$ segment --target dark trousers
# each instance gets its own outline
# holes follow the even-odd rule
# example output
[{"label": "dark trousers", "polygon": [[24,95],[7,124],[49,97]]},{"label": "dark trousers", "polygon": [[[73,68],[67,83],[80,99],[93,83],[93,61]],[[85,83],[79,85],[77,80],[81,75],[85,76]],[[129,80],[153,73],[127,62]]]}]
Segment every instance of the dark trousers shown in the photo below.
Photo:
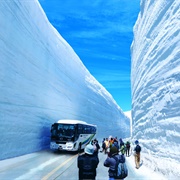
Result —
[{"label": "dark trousers", "polygon": [[126,148],[126,156],[129,156],[130,147],[128,148]]},{"label": "dark trousers", "polygon": [[79,180],[95,180],[96,178],[96,173],[94,172],[80,172],[79,170]]}]

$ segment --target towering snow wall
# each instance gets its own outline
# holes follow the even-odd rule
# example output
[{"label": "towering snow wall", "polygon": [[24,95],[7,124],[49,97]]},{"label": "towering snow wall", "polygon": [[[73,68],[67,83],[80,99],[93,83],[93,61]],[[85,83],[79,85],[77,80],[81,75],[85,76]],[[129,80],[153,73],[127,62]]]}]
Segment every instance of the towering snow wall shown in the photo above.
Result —
[{"label": "towering snow wall", "polygon": [[0,22],[1,26],[0,31],[0,131],[1,135],[0,142],[0,159],[4,159],[40,150],[49,147],[50,125],[60,119],[77,119],[86,121],[98,125],[98,137],[101,138],[111,135],[124,137],[129,135],[129,121],[109,93],[95,80],[84,66],[78,57],[72,49],[67,43],[57,32],[48,21],[37,0],[25,1],[15,0],[9,1],[0,1]]},{"label": "towering snow wall", "polygon": [[[143,149],[144,154],[146,160],[143,162],[152,167],[154,163],[156,170],[161,169],[166,174],[174,174],[175,177],[180,176],[179,172],[180,166],[180,96],[180,0],[160,0],[156,1],[152,0],[147,1],[143,0],[141,2],[141,11],[138,17],[138,19],[134,27],[134,40],[132,44],[132,69],[131,73],[132,85],[132,107],[133,129],[133,134],[134,138],[140,139]],[[164,163],[160,164],[162,159]],[[175,162],[176,166],[172,166]]]}]

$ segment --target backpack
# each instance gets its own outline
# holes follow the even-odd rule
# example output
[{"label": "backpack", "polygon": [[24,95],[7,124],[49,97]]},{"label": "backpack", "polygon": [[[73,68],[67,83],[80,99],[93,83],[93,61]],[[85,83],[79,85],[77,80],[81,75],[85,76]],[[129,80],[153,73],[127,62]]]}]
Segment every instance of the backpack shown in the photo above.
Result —
[{"label": "backpack", "polygon": [[121,146],[120,150],[122,154],[125,154],[126,148],[124,145],[122,146]]},{"label": "backpack", "polygon": [[126,144],[126,148],[130,148],[130,144]]},{"label": "backpack", "polygon": [[118,179],[122,179],[127,177],[128,175],[128,170],[126,165],[124,156],[122,154],[121,157],[123,160],[119,160],[117,157],[113,157],[116,161],[116,167],[115,165],[116,172],[115,170],[116,173],[115,178]]},{"label": "backpack", "polygon": [[128,141],[126,144],[127,149],[128,148],[130,148],[130,143]]},{"label": "backpack", "polygon": [[141,150],[141,148],[138,144],[135,149],[136,153],[139,153]]}]

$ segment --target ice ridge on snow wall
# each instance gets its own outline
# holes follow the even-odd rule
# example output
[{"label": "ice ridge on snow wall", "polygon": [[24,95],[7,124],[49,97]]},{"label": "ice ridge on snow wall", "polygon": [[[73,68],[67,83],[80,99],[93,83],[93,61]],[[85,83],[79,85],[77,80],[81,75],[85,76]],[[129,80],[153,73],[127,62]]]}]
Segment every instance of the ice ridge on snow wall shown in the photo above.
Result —
[{"label": "ice ridge on snow wall", "polygon": [[[132,55],[131,80],[132,90],[132,109],[133,131],[133,137],[140,140],[143,150],[146,161],[144,161],[149,167],[153,167],[153,163],[156,171],[160,170],[165,174],[171,174],[176,177],[180,177],[180,171],[179,173],[180,165],[180,119],[180,0],[161,0],[157,1],[151,0],[147,1],[145,0],[141,0],[141,10],[139,14],[138,19],[134,27],[134,40],[131,47]],[[173,166],[174,162],[177,166]],[[161,161],[165,163],[160,164]]]},{"label": "ice ridge on snow wall", "polygon": [[74,119],[83,120],[89,123],[97,124],[98,128],[98,132],[97,137],[102,138],[111,135],[125,137],[129,136],[130,132],[129,121],[115,101],[102,85],[98,83],[94,77],[90,74],[74,51],[52,26],[49,22],[44,13],[37,0],[25,1],[15,0],[9,1],[1,1],[0,6],[0,21],[1,25],[0,32],[0,93],[0,128],[1,136],[0,140],[1,148],[1,152],[0,159],[4,159],[41,150],[49,147],[50,135],[50,130],[51,124],[61,119]]}]

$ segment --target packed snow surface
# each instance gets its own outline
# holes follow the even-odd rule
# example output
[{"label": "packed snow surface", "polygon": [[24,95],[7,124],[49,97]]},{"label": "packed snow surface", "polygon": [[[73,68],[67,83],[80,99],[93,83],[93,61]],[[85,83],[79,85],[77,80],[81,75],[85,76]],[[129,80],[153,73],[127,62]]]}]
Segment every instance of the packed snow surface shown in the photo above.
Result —
[{"label": "packed snow surface", "polygon": [[0,33],[0,53],[1,57],[0,62],[0,128],[1,136],[0,140],[1,148],[1,152],[0,159],[4,159],[34,152],[49,147],[50,135],[50,130],[51,124],[61,119],[77,119],[92,124],[96,124],[98,129],[97,137],[108,137],[110,134],[114,136],[129,137],[130,127],[129,120],[124,114],[111,95],[106,90],[88,71],[74,51],[68,44],[52,26],[48,20],[37,0],[26,1],[18,0],[12,0],[10,1],[0,1],[0,20],[1,24]]},{"label": "packed snow surface", "polygon": [[131,70],[132,92],[132,110],[133,132],[133,138],[139,140],[143,147],[143,151],[145,160],[144,162],[147,166],[152,167],[155,171],[159,171],[171,178],[176,179],[180,176],[180,97],[180,0],[160,0],[156,1],[152,0],[141,0],[141,10],[139,14],[138,19],[134,27],[134,40],[132,44],[132,66]]}]

